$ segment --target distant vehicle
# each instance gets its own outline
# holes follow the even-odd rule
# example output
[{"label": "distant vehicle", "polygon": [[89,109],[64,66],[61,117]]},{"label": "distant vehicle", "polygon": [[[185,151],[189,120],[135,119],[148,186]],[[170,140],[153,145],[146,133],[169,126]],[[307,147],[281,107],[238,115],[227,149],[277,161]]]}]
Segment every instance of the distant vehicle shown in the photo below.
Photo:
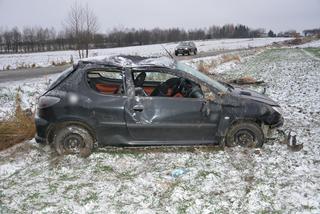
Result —
[{"label": "distant vehicle", "polygon": [[219,82],[188,66],[167,57],[149,58],[134,56],[113,56],[111,57],[97,57],[80,61],[77,65],[66,70],[58,78],[40,98],[35,119],[37,131],[36,142],[52,144],[59,154],[80,153],[86,151],[90,153],[94,145],[136,146],[167,145],[218,144],[230,146],[258,147],[262,146],[270,130],[283,124],[283,119],[279,105],[268,97],[253,91],[235,87],[223,82]]},{"label": "distant vehicle", "polygon": [[190,55],[191,53],[195,55],[197,54],[197,48],[194,42],[182,42],[176,47],[175,51],[175,55],[178,56],[179,54],[186,55],[184,54]]}]

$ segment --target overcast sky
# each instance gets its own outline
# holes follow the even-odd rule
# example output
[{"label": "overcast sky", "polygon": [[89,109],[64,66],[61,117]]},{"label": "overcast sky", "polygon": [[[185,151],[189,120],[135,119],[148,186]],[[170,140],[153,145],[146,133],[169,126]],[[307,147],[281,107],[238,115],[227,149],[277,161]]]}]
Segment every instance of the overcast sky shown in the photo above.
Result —
[{"label": "overcast sky", "polygon": [[[222,25],[228,23],[236,24],[241,23],[253,28],[264,28],[267,30],[272,29],[276,32],[293,29],[300,31],[304,29],[320,27],[320,0],[112,0],[77,0],[84,4],[88,3],[90,7],[94,10],[99,20],[100,32],[105,32],[115,27],[121,27],[150,28],[159,27],[163,28],[174,27],[186,28],[186,29],[206,27],[213,25]],[[62,24],[66,17],[71,4],[75,2],[74,0],[0,0],[0,27],[14,27],[33,26],[54,27],[58,29],[62,29]]]}]

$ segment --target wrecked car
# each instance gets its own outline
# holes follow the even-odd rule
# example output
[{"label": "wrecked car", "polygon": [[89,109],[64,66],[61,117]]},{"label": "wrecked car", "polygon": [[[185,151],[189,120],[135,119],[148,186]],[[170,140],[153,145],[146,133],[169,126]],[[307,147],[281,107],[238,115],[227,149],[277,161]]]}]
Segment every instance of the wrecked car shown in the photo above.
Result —
[{"label": "wrecked car", "polygon": [[253,91],[240,88],[213,79],[199,71],[185,64],[166,57],[154,58],[149,58],[134,56],[110,56],[84,59],[62,73],[43,95],[39,99],[35,121],[37,130],[36,141],[53,145],[59,154],[89,152],[96,146],[132,146],[212,144],[232,146],[261,147],[271,130],[284,124],[280,106],[274,101],[263,95]]}]

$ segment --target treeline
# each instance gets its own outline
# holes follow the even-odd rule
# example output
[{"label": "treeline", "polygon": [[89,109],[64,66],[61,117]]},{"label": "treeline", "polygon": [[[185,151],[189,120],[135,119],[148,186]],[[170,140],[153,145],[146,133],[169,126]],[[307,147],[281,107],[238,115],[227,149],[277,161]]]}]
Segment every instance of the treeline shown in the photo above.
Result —
[{"label": "treeline", "polygon": [[[176,28],[165,29],[155,28],[150,30],[144,29],[114,29],[110,32],[106,34],[95,33],[89,45],[89,49],[96,48],[104,48],[151,44],[182,41],[187,40],[198,40],[220,38],[240,38],[261,37],[268,36],[263,29],[256,29],[254,30],[244,25],[235,25],[230,24],[222,26],[214,26],[204,29],[187,30]],[[66,50],[77,50],[77,42],[78,42],[73,33],[68,30],[63,30],[58,32],[53,28],[31,27],[25,27],[22,29],[15,27],[11,29],[0,31],[0,53],[22,53]]]},{"label": "treeline", "polygon": [[67,32],[62,31],[57,33],[54,28],[30,27],[26,27],[21,30],[15,27],[10,30],[5,30],[7,31],[0,32],[0,53],[24,53],[37,52],[50,51],[63,50],[74,49],[73,43],[74,43],[73,39],[69,36]]}]

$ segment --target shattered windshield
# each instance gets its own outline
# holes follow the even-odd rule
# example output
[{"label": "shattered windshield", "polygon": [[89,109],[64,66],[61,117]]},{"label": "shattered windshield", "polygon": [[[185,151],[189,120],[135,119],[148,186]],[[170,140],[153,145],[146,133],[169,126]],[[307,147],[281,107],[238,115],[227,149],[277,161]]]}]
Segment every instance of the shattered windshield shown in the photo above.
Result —
[{"label": "shattered windshield", "polygon": [[228,90],[228,88],[222,84],[215,80],[214,80],[201,72],[183,63],[177,62],[176,65],[176,69],[183,71],[196,77],[202,81],[203,81],[211,85],[217,89],[222,92],[227,92]]}]

